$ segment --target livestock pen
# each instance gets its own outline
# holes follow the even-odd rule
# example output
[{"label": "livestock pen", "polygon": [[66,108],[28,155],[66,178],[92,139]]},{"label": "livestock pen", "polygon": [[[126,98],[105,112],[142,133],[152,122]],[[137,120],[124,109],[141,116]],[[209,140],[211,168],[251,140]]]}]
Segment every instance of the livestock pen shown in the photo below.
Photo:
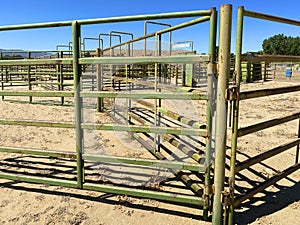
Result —
[{"label": "livestock pen", "polygon": [[[300,91],[300,85],[241,91],[240,86],[242,76],[242,43],[243,17],[248,16],[291,24],[299,26],[300,22],[245,10],[241,6],[238,16],[235,70],[231,68],[232,58],[230,52],[231,47],[232,13],[231,5],[223,5],[220,10],[219,33],[217,29],[217,13],[216,9],[194,11],[68,21],[56,23],[31,24],[0,27],[0,33],[16,30],[67,27],[72,29],[72,42],[65,45],[58,44],[56,50],[27,51],[27,57],[4,59],[2,53],[0,62],[1,76],[1,95],[4,102],[16,102],[24,104],[24,111],[22,115],[15,113],[14,119],[3,114],[0,123],[4,138],[19,140],[9,146],[3,139],[0,149],[2,153],[0,178],[33,183],[37,183],[97,191],[106,193],[153,199],[196,207],[201,212],[203,220],[211,220],[213,224],[233,224],[234,209],[248,199],[299,169],[299,125],[295,124],[295,120],[299,120],[299,112],[260,122],[254,125],[245,124],[239,114],[248,114],[239,105],[258,97],[262,98],[287,93],[295,93],[295,97]],[[255,146],[255,140],[245,140],[243,136],[291,121],[298,135],[290,135],[291,141],[266,151],[257,155],[246,154],[244,144],[250,142]],[[172,47],[173,32],[196,25],[201,26],[208,23],[209,30],[206,34],[208,50],[207,54],[198,54],[193,51],[175,51]],[[132,32],[119,31],[101,32],[95,37],[82,38],[82,30],[89,26],[115,23],[120,24],[137,21],[144,22],[144,34],[136,38]],[[290,167],[277,169],[277,172],[268,177],[261,176],[251,167],[256,164],[263,168],[271,168],[260,162],[295,147],[294,161]],[[26,116],[26,107],[38,106],[47,104],[65,108],[68,113],[66,117],[57,117],[51,121],[41,112]],[[55,130],[51,135],[62,142],[54,144],[56,149],[51,149],[42,143],[38,146],[32,146],[30,141],[36,137],[27,137],[26,131],[32,128],[36,129],[36,135],[49,143],[49,134],[42,134],[44,129]],[[174,25],[160,21],[175,18],[194,18]],[[165,27],[152,33],[147,33],[147,23]],[[87,48],[87,40],[98,42],[97,48],[91,50]],[[253,182],[247,178],[247,172],[259,176],[260,180]],[[67,134],[74,139],[72,143],[64,143],[62,134]],[[167,49],[163,49],[163,35],[168,35]],[[142,40],[144,49],[137,49],[133,46]],[[20,132],[13,134],[9,127],[18,127]],[[148,42],[153,37],[155,46],[152,50]],[[104,37],[108,38],[110,46],[104,47]],[[35,52],[44,52],[43,56],[33,56]],[[217,32],[219,36],[219,44],[218,49],[216,45]],[[113,38],[118,38],[118,43],[113,45]],[[267,60],[255,58],[255,63]],[[38,162],[31,162],[33,157],[38,157]],[[17,165],[9,164],[13,157]],[[34,115],[40,114],[42,119],[36,119]],[[286,61],[293,60],[298,57],[291,57]],[[278,115],[272,111],[269,115]]]}]

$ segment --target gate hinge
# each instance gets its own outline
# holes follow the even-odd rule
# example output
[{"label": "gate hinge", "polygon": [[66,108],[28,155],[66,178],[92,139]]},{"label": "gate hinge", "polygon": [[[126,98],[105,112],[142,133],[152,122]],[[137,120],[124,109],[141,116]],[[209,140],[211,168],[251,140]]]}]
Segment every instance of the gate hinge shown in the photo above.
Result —
[{"label": "gate hinge", "polygon": [[217,64],[215,63],[208,63],[207,68],[207,76],[214,76],[212,75],[216,76],[218,75],[217,70]]},{"label": "gate hinge", "polygon": [[213,189],[213,185],[204,185],[204,195],[210,195],[214,193]]},{"label": "gate hinge", "polygon": [[237,86],[233,86],[227,89],[226,90],[226,96],[225,96],[227,101],[235,101],[239,100],[239,94],[237,90]]},{"label": "gate hinge", "polygon": [[222,194],[222,205],[226,207],[232,205],[233,203],[233,196],[232,196],[230,191],[223,191]]}]

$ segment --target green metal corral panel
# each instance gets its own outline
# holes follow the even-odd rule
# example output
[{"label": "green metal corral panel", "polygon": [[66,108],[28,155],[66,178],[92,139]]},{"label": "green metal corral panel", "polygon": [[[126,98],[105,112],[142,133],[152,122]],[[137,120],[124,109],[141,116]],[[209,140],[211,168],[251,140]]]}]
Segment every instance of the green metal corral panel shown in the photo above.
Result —
[{"label": "green metal corral panel", "polygon": [[185,69],[185,84],[184,82],[185,86],[187,86],[192,87],[193,85],[193,64],[186,64]]}]

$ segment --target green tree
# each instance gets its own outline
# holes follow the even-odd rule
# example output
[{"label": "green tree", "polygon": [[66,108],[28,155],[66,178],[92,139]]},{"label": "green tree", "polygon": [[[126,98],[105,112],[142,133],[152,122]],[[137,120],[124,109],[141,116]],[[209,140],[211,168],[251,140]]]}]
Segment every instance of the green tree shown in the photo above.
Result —
[{"label": "green tree", "polygon": [[283,34],[278,34],[264,40],[262,45],[264,54],[279,55],[293,55],[297,56],[300,55],[300,37],[296,37],[286,36]]}]

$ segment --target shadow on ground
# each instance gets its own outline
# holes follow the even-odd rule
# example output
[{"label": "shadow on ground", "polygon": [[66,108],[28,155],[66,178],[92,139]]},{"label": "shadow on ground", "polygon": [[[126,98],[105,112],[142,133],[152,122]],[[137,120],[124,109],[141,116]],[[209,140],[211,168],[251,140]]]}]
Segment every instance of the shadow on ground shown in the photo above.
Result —
[{"label": "shadow on ground", "polygon": [[[272,192],[264,191],[265,196],[258,198],[253,198],[249,201],[242,204],[236,209],[235,218],[235,224],[241,225],[248,224],[254,222],[258,218],[272,214],[283,209],[294,202],[300,201],[300,184],[288,178],[286,178],[290,181],[294,182],[294,185],[289,187],[276,184],[275,186],[280,190],[276,192]],[[258,201],[262,202],[261,204],[255,205]]]}]

